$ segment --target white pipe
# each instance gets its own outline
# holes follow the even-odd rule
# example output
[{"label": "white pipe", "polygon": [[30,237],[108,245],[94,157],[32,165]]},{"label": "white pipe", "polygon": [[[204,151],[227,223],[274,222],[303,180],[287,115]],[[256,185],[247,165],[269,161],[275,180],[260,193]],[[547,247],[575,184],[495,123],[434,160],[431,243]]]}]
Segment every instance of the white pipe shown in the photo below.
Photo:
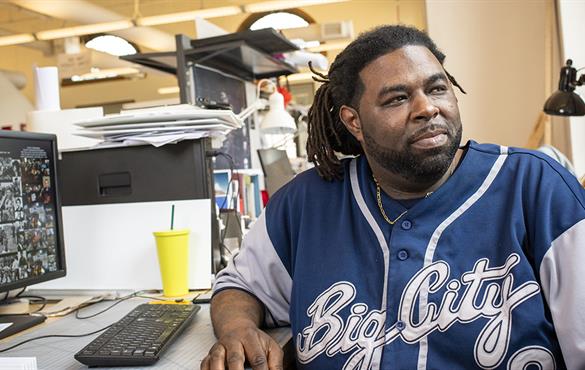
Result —
[{"label": "white pipe", "polygon": [[[20,7],[55,18],[74,21],[83,24],[87,24],[122,20],[128,18],[119,14],[84,0],[12,0],[10,1]],[[129,29],[112,32],[114,34],[153,50],[158,51],[164,51],[175,50],[175,45],[174,36],[150,27],[137,27]]]}]

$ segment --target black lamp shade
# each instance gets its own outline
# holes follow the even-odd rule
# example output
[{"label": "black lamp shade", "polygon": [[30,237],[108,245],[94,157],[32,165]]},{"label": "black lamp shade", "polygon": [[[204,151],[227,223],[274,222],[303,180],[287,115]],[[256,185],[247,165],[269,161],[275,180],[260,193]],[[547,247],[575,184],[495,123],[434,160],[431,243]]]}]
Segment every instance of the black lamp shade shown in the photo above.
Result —
[{"label": "black lamp shade", "polygon": [[585,103],[579,95],[572,91],[566,91],[558,90],[549,97],[545,103],[544,108],[544,112],[549,115],[568,116],[585,116]]}]

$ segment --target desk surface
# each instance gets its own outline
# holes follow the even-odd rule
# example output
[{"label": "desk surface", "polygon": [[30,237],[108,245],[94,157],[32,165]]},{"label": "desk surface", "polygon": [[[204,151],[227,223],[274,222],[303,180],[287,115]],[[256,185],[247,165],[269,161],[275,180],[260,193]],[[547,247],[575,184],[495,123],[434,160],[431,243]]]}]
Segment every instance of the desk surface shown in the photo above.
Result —
[{"label": "desk surface", "polygon": [[[200,311],[195,317],[192,323],[171,345],[156,364],[147,369],[198,369],[201,361],[215,342],[215,338],[211,324],[208,304],[203,304]],[[42,339],[28,343],[0,355],[4,357],[36,357],[38,369],[87,369],[86,366],[76,361],[72,356],[100,334],[78,338],[50,338]],[[13,336],[0,341],[0,349],[34,337],[53,334],[81,334],[91,332],[106,326],[118,320],[130,311],[136,305],[146,302],[146,299],[134,298],[122,302],[106,312],[91,319],[80,320],[76,319],[74,314],[70,314],[65,317],[49,321],[30,329],[22,334]],[[290,328],[279,328],[268,332],[282,347],[291,339]],[[100,311],[114,302],[108,301],[96,304],[83,310],[82,315],[87,315]],[[133,369],[133,367],[115,368],[116,369]]]}]

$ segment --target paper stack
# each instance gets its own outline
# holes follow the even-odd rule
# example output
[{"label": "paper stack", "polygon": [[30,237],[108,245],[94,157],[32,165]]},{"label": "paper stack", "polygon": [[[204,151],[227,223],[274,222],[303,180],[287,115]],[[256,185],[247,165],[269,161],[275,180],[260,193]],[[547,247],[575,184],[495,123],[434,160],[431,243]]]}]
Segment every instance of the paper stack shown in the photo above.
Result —
[{"label": "paper stack", "polygon": [[102,140],[101,146],[113,146],[151,144],[158,147],[163,145],[191,139],[198,139],[204,137],[223,137],[232,130],[242,128],[243,122],[232,110],[205,109],[187,104],[181,104],[161,107],[127,110],[117,114],[108,115],[95,119],[81,121],[74,123],[81,128],[74,134],[81,136]]}]

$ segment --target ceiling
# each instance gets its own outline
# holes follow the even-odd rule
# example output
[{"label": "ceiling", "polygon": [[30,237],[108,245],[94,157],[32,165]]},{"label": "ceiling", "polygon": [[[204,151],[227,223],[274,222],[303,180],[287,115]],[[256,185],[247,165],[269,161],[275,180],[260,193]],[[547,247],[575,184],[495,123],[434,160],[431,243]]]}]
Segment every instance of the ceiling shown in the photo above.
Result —
[{"label": "ceiling", "polygon": [[[98,21],[96,15],[89,11],[100,8],[118,16],[118,19],[135,17],[137,10],[139,15],[146,16],[225,6],[237,6],[260,1],[258,0],[142,0],[137,1],[133,0],[0,0],[0,33],[16,33],[35,32],[43,30],[71,26]],[[64,14],[73,13],[72,8],[82,7],[86,6],[88,11],[77,12],[66,17],[57,17],[49,13],[59,13]],[[103,16],[101,22],[111,21],[116,19],[105,19]]]},{"label": "ceiling", "polygon": [[[146,16],[232,5],[241,5],[255,1],[241,0],[141,0],[137,1],[133,0],[0,0],[0,36],[21,33],[33,33],[44,30],[74,26],[84,24],[104,22],[132,18],[136,16]],[[187,33],[192,32],[193,28],[192,23],[183,22],[182,26],[186,31],[181,31],[181,24],[152,27],[140,27],[140,29],[130,29],[111,33],[117,34],[141,46],[147,50],[167,50],[174,45],[173,34],[181,32]]]}]

